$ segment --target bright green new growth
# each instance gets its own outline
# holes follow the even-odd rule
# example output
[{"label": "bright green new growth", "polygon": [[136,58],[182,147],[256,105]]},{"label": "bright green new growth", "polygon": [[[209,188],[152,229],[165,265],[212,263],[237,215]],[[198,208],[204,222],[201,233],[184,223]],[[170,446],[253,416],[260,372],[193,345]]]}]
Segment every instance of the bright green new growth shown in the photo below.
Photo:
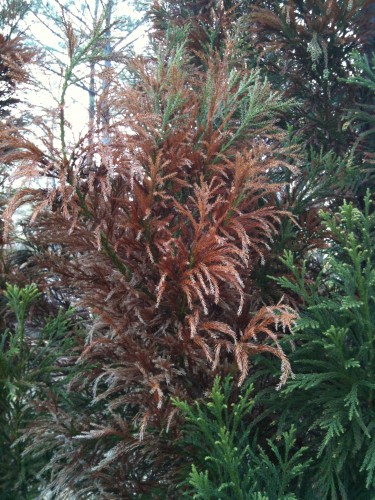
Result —
[{"label": "bright green new growth", "polygon": [[249,386],[233,403],[233,386],[230,376],[222,381],[217,376],[210,396],[207,401],[190,406],[184,401],[174,401],[176,405],[186,418],[182,444],[193,461],[192,468],[187,480],[182,484],[186,498],[206,499],[271,500],[284,500],[298,498],[292,493],[310,461],[303,458],[307,448],[303,447],[295,452],[295,428],[291,427],[290,431],[278,436],[279,444],[267,439],[267,448],[257,445],[258,437],[251,423],[251,413],[255,403],[252,397],[253,387]]},{"label": "bright green new growth", "polygon": [[16,285],[12,285],[8,283],[4,294],[8,302],[9,309],[15,314],[16,320],[15,330],[13,334],[7,331],[2,335],[1,342],[1,350],[0,354],[5,364],[5,356],[4,352],[5,344],[8,340],[9,343],[6,354],[6,358],[18,357],[18,364],[12,364],[7,368],[14,368],[16,377],[20,374],[19,372],[23,370],[25,361],[24,357],[27,356],[25,342],[25,324],[27,312],[30,306],[40,295],[40,294],[35,284],[28,285],[24,288],[20,288]]}]

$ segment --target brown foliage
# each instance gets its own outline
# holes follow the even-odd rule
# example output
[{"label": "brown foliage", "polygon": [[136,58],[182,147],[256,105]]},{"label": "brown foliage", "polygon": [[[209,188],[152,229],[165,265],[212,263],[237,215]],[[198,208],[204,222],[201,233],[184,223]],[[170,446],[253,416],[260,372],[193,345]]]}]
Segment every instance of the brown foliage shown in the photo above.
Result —
[{"label": "brown foliage", "polygon": [[19,99],[14,96],[15,86],[20,83],[28,80],[27,64],[31,62],[35,57],[35,52],[29,49],[24,46],[20,37],[7,38],[0,34],[0,81],[2,85],[0,92],[0,118],[3,118],[9,114],[9,108],[19,102]]},{"label": "brown foliage", "polygon": [[[85,139],[70,153],[69,160],[46,161],[43,153],[18,137],[19,167],[14,176],[54,177],[56,186],[46,189],[28,187],[18,192],[9,205],[6,216],[9,220],[16,207],[25,202],[34,203],[32,222],[38,243],[48,250],[39,263],[56,282],[69,287],[97,319],[80,359],[94,367],[85,374],[86,384],[93,383],[94,403],[104,402],[114,424],[87,429],[88,421],[80,422],[78,433],[86,439],[99,439],[114,433],[122,439],[103,457],[93,452],[91,466],[85,473],[115,491],[108,470],[111,466],[123,468],[118,474],[125,480],[142,456],[153,463],[154,483],[161,466],[172,459],[171,445],[161,431],[177,432],[175,410],[170,398],[180,397],[190,401],[202,397],[210,387],[215,374],[232,372],[240,385],[250,370],[252,356],[257,353],[268,353],[281,359],[281,385],[290,373],[290,366],[278,342],[279,336],[290,330],[296,315],[288,306],[264,304],[251,275],[267,258],[270,246],[281,222],[288,214],[274,207],[280,185],[269,182],[269,171],[287,168],[280,145],[280,132],[274,124],[281,101],[257,77],[246,72],[240,74],[231,66],[230,47],[224,58],[214,55],[205,74],[188,65],[179,48],[162,55],[158,65],[138,59],[133,66],[138,82],[136,88],[123,88],[113,81],[111,101],[114,122],[104,131],[96,131],[98,138],[94,152],[87,147]],[[98,159],[96,169],[85,162],[92,154]],[[132,481],[138,484],[148,482],[141,477]],[[172,466],[164,480],[176,470]],[[246,116],[252,116],[245,128]]]}]

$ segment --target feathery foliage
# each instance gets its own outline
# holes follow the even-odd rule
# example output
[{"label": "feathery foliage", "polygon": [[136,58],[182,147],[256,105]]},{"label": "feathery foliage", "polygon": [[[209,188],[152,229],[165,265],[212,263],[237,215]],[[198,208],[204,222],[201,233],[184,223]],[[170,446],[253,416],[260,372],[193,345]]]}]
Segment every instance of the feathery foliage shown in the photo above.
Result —
[{"label": "feathery foliage", "polygon": [[295,375],[285,388],[281,421],[299,422],[298,427],[311,449],[315,448],[315,460],[316,474],[313,484],[318,498],[352,498],[367,487],[371,496],[375,491],[374,472],[375,468],[374,439],[374,401],[373,394],[375,386],[374,359],[375,348],[374,341],[374,285],[375,281],[374,236],[375,220],[368,192],[363,213],[352,205],[345,203],[338,213],[332,215],[328,213],[322,214],[325,225],[335,241],[326,251],[321,273],[315,282],[308,281],[305,262],[300,270],[289,253],[285,255],[284,262],[293,274],[293,278],[277,278],[279,284],[303,297],[304,303],[300,318],[297,322],[295,342],[297,346],[295,353],[291,354]]},{"label": "feathery foliage", "polygon": [[55,178],[54,187],[46,189],[28,187],[20,189],[8,206],[6,220],[23,203],[33,203],[31,222],[40,246],[60,250],[43,254],[40,264],[54,284],[70,288],[83,306],[88,308],[97,319],[80,358],[85,365],[96,369],[85,369],[85,383],[93,398],[92,414],[98,402],[102,402],[98,414],[89,421],[77,416],[86,427],[79,427],[67,443],[76,442],[77,456],[86,455],[88,442],[93,451],[81,485],[77,468],[62,465],[56,480],[59,488],[77,486],[76,495],[91,491],[105,495],[118,494],[127,482],[127,491],[139,494],[158,483],[172,481],[178,461],[174,459],[173,440],[178,430],[172,396],[190,401],[203,397],[217,373],[234,372],[237,384],[242,384],[248,372],[252,356],[256,353],[270,353],[281,360],[280,385],[284,384],[290,372],[290,365],[280,346],[279,338],[292,327],[296,313],[285,304],[264,304],[253,284],[252,271],[267,260],[271,242],[288,212],[276,207],[277,194],[282,186],[269,180],[273,169],[296,169],[284,161],[288,151],[280,145],[284,136],[276,124],[279,113],[290,105],[253,71],[237,68],[233,57],[230,40],[224,54],[201,54],[207,70],[203,71],[190,63],[185,47],[187,30],[171,33],[167,47],[161,47],[155,61],[138,58],[131,63],[137,85],[132,88],[112,82],[112,118],[105,131],[98,129],[95,149],[99,164],[94,169],[87,165],[88,147],[87,138],[70,151],[67,145],[55,157],[19,137],[9,136],[15,147],[6,160],[19,162],[13,178]]},{"label": "feathery foliage", "polygon": [[32,52],[24,47],[19,38],[8,39],[0,34],[0,80],[1,84],[0,97],[0,117],[3,121],[10,113],[10,109],[20,101],[15,95],[15,90],[16,84],[25,79],[27,75],[24,65],[32,59]]},{"label": "feathery foliage", "polygon": [[2,498],[21,498],[33,488],[33,476],[35,472],[23,458],[21,447],[16,441],[20,437],[22,426],[27,425],[29,416],[25,406],[27,402],[24,394],[32,390],[27,376],[29,369],[30,358],[25,333],[26,314],[31,304],[38,297],[38,292],[34,284],[21,290],[16,286],[8,285],[5,294],[9,307],[15,315],[16,321],[14,331],[6,331],[2,333],[1,339],[0,362],[0,398],[1,402],[0,409],[0,490]]},{"label": "feathery foliage", "polygon": [[[352,50],[365,54],[372,48],[374,25],[371,0],[290,1],[242,0],[236,2],[231,0],[203,2],[175,1],[164,0],[154,4],[151,14],[156,34],[165,32],[168,21],[178,26],[191,25],[189,44],[191,51],[215,49],[222,50],[229,32],[235,41],[238,60],[245,61],[248,67],[259,67],[264,75],[271,81],[273,87],[298,101],[300,105],[286,116],[285,124],[293,124],[297,133],[316,150],[323,148],[325,152],[332,150],[341,155],[346,153],[349,143],[355,141],[355,132],[345,126],[345,110],[358,96],[355,88],[345,81],[353,72]],[[195,63],[200,64],[199,58]]]},{"label": "feathery foliage", "polygon": [[222,381],[216,377],[210,396],[207,401],[190,406],[186,402],[175,400],[176,407],[185,415],[186,421],[184,425],[181,445],[192,461],[191,472],[185,482],[187,487],[182,490],[185,498],[256,500],[260,499],[277,500],[298,498],[293,494],[298,487],[299,480],[310,464],[310,460],[304,460],[305,448],[295,449],[295,427],[278,438],[283,442],[267,441],[267,449],[257,445],[257,433],[251,423],[251,414],[254,402],[251,396],[254,388],[250,385],[239,394],[233,394],[233,386],[230,376]]},{"label": "feathery foliage", "polygon": [[30,443],[24,436],[25,429],[36,421],[35,401],[48,399],[51,394],[51,385],[58,392],[59,380],[73,355],[71,338],[72,328],[72,312],[59,312],[55,318],[46,318],[43,325],[33,324],[32,319],[28,320],[29,311],[40,295],[34,283],[23,288],[8,284],[5,293],[9,310],[14,314],[14,327],[6,330],[1,334],[0,355],[0,489],[1,498],[8,499],[35,498],[40,490],[42,482],[39,474],[51,457],[51,450],[42,448],[39,454],[27,455],[24,450]]},{"label": "feathery foliage", "polygon": [[375,53],[372,54],[372,58],[355,52],[353,55],[355,63],[355,74],[346,80],[347,82],[356,85],[363,92],[367,99],[362,99],[362,102],[358,102],[356,107],[349,110],[348,117],[348,124],[353,124],[357,130],[358,137],[354,146],[354,152],[357,148],[364,153],[364,161],[370,163],[374,164],[375,136],[375,102],[374,98],[375,94]]}]

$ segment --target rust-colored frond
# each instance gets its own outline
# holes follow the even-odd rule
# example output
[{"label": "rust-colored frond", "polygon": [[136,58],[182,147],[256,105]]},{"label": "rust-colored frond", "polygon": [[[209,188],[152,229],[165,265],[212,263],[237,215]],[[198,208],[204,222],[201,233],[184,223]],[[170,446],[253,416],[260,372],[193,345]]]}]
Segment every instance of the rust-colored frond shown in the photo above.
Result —
[{"label": "rust-colored frond", "polygon": [[[179,431],[172,398],[180,397],[190,401],[203,397],[215,374],[233,372],[241,385],[247,375],[251,356],[263,352],[275,355],[282,360],[282,382],[288,376],[290,368],[278,342],[282,325],[288,335],[294,316],[286,306],[259,307],[264,301],[256,282],[255,271],[268,260],[282,221],[292,217],[277,204],[284,184],[271,181],[272,174],[291,169],[286,158],[295,151],[281,146],[284,136],[277,127],[277,117],[284,104],[280,96],[270,92],[269,84],[261,81],[258,73],[235,67],[228,42],[225,54],[215,51],[199,70],[185,55],[183,46],[162,50],[155,60],[137,58],[132,66],[136,83],[132,89],[114,81],[105,97],[111,101],[111,116],[105,126],[89,131],[76,145],[60,153],[46,149],[52,142],[49,136],[38,150],[26,141],[14,153],[11,161],[20,162],[14,176],[25,179],[25,183],[9,204],[5,215],[8,221],[17,207],[26,202],[32,205],[32,232],[42,250],[34,262],[48,283],[68,291],[76,304],[89,310],[93,326],[80,353],[79,362],[85,367],[83,381],[72,381],[90,388],[93,405],[104,405],[107,415],[125,415],[135,432],[114,426],[79,426],[77,442],[83,447],[96,440],[104,444],[116,438],[116,444],[93,456],[87,477],[97,477],[120,460],[128,467],[154,452],[152,440],[157,433],[160,446],[165,446],[162,430],[168,429],[172,436]],[[43,179],[45,189],[35,189],[27,184]],[[128,477],[128,468],[121,477]]]}]

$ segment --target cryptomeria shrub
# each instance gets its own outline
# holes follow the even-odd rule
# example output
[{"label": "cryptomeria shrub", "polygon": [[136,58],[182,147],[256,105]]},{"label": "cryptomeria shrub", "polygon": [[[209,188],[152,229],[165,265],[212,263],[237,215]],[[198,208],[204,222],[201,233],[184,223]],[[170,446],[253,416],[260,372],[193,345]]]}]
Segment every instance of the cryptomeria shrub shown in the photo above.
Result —
[{"label": "cryptomeria shrub", "polygon": [[[175,30],[160,47],[154,60],[138,58],[131,64],[136,84],[133,89],[113,80],[105,103],[111,103],[112,117],[104,130],[95,130],[95,150],[87,137],[70,150],[43,152],[28,142],[10,136],[16,149],[12,159],[21,161],[15,176],[54,178],[54,187],[42,189],[29,187],[19,190],[8,207],[7,217],[22,203],[31,202],[35,208],[31,223],[40,246],[59,250],[44,254],[40,266],[57,285],[68,286],[96,320],[80,359],[93,367],[85,372],[85,385],[91,389],[93,404],[91,421],[76,414],[76,421],[83,423],[71,429],[68,440],[59,443],[59,452],[74,455],[73,464],[88,455],[86,468],[74,468],[57,459],[56,488],[70,487],[77,495],[93,493],[102,495],[143,494],[156,484],[172,486],[180,458],[174,454],[173,445],[179,426],[171,396],[190,401],[203,397],[216,374],[231,371],[239,384],[246,378],[253,353],[268,353],[281,359],[281,385],[291,370],[278,340],[291,326],[296,314],[283,304],[264,305],[252,273],[268,259],[270,244],[287,212],[275,206],[282,185],[270,181],[271,171],[290,168],[285,160],[287,152],[281,145],[283,134],[276,125],[278,114],[290,105],[254,72],[238,65],[229,39],[224,53],[201,54],[203,70],[191,64],[185,47],[187,30]],[[91,169],[86,160],[95,154],[97,166]],[[96,403],[101,408],[95,416]]]},{"label": "cryptomeria shrub", "polygon": [[[65,287],[89,309],[95,324],[80,349],[80,370],[67,391],[67,380],[62,376],[61,396],[39,394],[33,407],[39,415],[26,434],[34,441],[28,451],[50,453],[50,495],[117,497],[146,497],[157,489],[160,496],[174,495],[176,482],[185,459],[175,444],[182,431],[173,397],[190,403],[205,398],[216,373],[231,373],[240,385],[253,370],[252,355],[263,352],[281,359],[283,384],[291,369],[282,347],[283,328],[288,332],[296,315],[282,304],[274,305],[273,296],[261,284],[263,264],[274,272],[273,261],[291,239],[300,255],[324,243],[317,211],[331,201],[330,180],[345,170],[330,148],[340,152],[354,130],[342,131],[341,94],[325,78],[330,61],[329,31],[343,26],[342,20],[359,19],[346,2],[315,3],[322,12],[323,29],[316,37],[310,11],[300,2],[296,8],[257,17],[257,36],[269,42],[265,67],[272,64],[272,50],[282,47],[277,60],[298,71],[298,80],[279,87],[284,91],[296,83],[295,94],[309,102],[294,117],[303,138],[325,147],[297,158],[276,121],[289,110],[289,104],[254,72],[243,66],[236,43],[221,32],[218,46],[209,43],[206,53],[189,52],[188,30],[180,29],[162,39],[154,58],[133,60],[134,88],[125,88],[122,82],[112,81],[98,107],[111,111],[111,118],[70,148],[65,135],[64,100],[60,103],[61,150],[42,150],[20,137],[19,131],[2,130],[3,160],[19,164],[15,177],[52,180],[48,188],[22,188],[8,205],[7,218],[23,203],[33,203],[34,210],[31,222],[38,245],[47,250],[38,261],[47,283]],[[255,467],[245,474],[242,461],[229,479],[221,480],[230,469],[223,461],[215,478],[202,464],[202,457],[213,456],[215,449],[201,452],[189,482],[194,494],[241,494],[254,479],[259,494],[286,496],[291,491],[301,498],[366,494],[363,485],[372,488],[373,455],[369,444],[373,435],[372,375],[368,370],[364,353],[353,340],[366,317],[359,304],[367,303],[358,291],[348,302],[348,293],[360,288],[359,273],[372,269],[364,256],[352,283],[345,265],[354,265],[352,255],[367,223],[356,224],[363,216],[351,207],[353,222],[341,212],[343,237],[335,236],[339,244],[329,250],[320,279],[315,284],[298,279],[300,266],[284,259],[295,278],[277,280],[298,304],[305,301],[306,309],[301,320],[294,359],[297,376],[280,398],[268,402],[279,425],[295,423],[299,447],[304,440],[314,461],[312,478],[286,466],[294,433],[285,434],[286,459],[279,460],[275,442],[257,451],[246,448],[245,459]],[[318,116],[304,84],[312,84],[323,101],[323,116]],[[219,443],[232,453],[245,428],[228,441],[228,432],[219,430]],[[299,40],[302,58],[295,60],[294,42],[282,40],[291,28],[303,34]],[[69,68],[82,56],[82,49],[70,32]],[[290,209],[298,215],[300,235],[294,232]],[[294,470],[299,477],[289,490],[287,473]],[[334,218],[326,218],[327,228],[335,235]],[[349,470],[349,458],[358,458],[359,467]],[[185,413],[194,419],[194,411],[185,406]],[[228,415],[227,428],[236,426]],[[290,187],[284,184],[290,169]],[[304,22],[292,19],[298,12]],[[283,33],[277,28],[285,20]]]}]

